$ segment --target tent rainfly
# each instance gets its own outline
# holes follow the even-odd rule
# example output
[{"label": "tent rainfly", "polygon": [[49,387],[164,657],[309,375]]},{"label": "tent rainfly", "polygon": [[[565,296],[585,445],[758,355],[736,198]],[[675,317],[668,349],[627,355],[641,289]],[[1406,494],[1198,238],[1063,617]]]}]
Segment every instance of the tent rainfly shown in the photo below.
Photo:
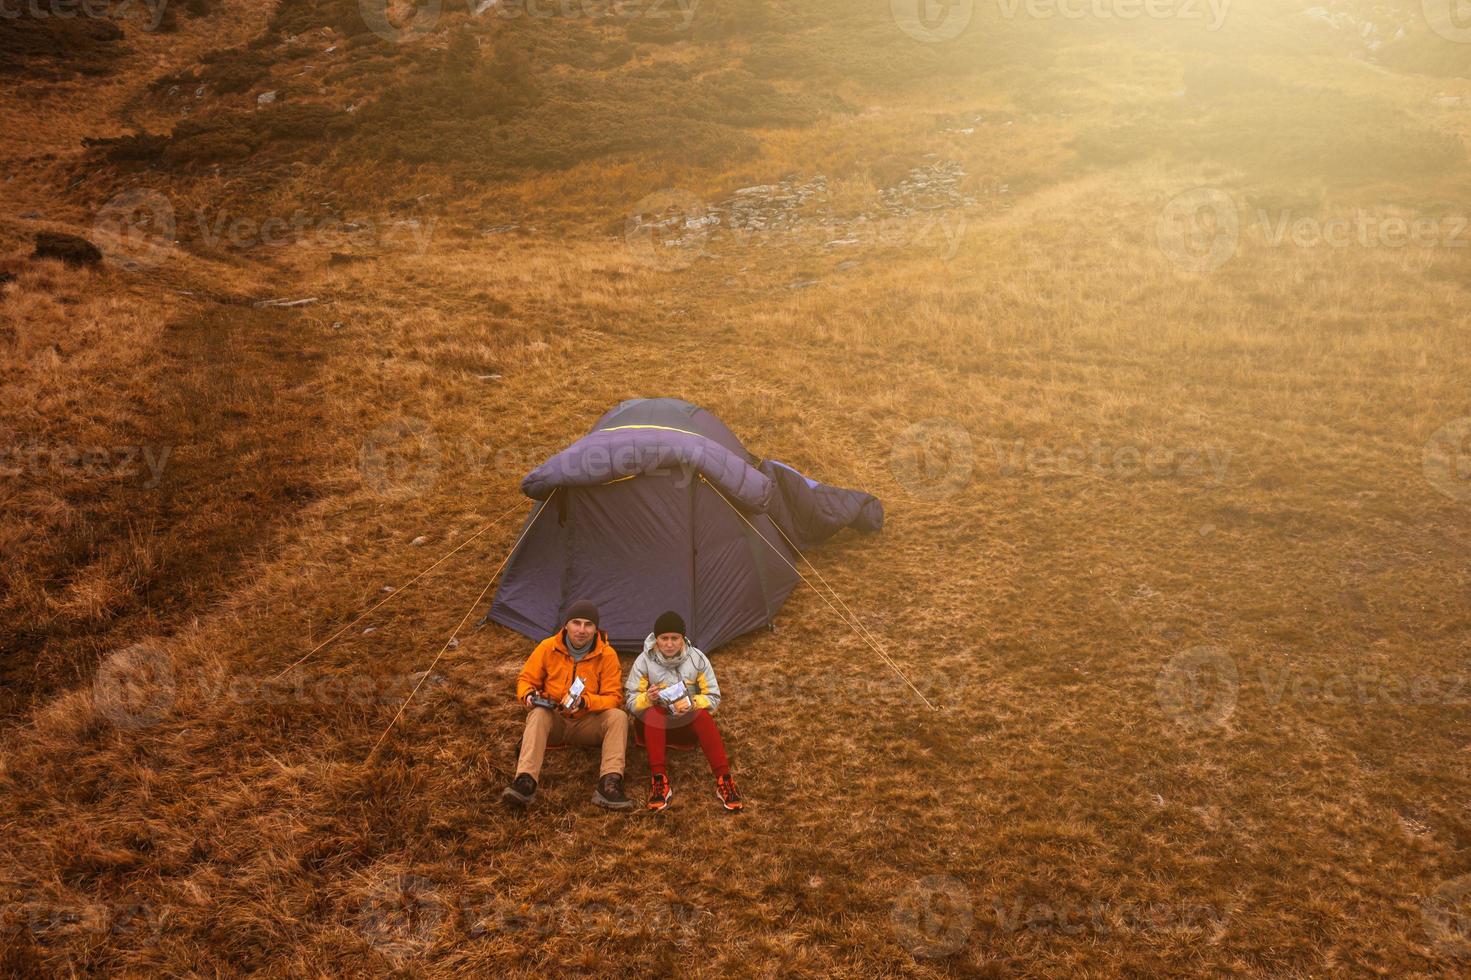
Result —
[{"label": "tent rainfly", "polygon": [[601,609],[601,625],[614,647],[624,652],[639,651],[656,615],[670,608],[683,615],[691,641],[707,652],[744,633],[773,624],[778,610],[798,582],[798,553],[847,527],[873,533],[883,526],[883,504],[868,493],[821,484],[774,460],[761,460],[747,452],[733,433],[711,413],[680,399],[662,398],[626,400],[603,415],[587,434],[531,472],[523,479],[522,491],[539,503],[529,517],[486,617],[537,640],[558,631],[566,607],[579,598],[591,598]]}]

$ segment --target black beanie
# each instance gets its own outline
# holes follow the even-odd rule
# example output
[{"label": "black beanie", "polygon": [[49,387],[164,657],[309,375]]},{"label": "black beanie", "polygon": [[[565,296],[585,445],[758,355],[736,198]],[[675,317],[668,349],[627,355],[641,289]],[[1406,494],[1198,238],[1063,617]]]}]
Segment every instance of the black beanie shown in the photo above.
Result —
[{"label": "black beanie", "polygon": [[684,621],[680,615],[673,611],[665,611],[656,620],[653,631],[656,637],[668,633],[677,633],[683,636],[686,628]]},{"label": "black beanie", "polygon": [[563,618],[564,625],[572,619],[587,619],[597,626],[599,621],[599,612],[597,607],[591,600],[581,599],[572,603]]}]

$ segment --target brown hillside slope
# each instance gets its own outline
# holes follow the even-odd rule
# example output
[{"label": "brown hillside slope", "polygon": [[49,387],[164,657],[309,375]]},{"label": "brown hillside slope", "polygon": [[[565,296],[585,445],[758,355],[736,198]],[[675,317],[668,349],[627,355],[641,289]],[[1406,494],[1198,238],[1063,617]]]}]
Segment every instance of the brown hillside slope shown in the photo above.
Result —
[{"label": "brown hillside slope", "polygon": [[[893,79],[834,43],[869,29],[837,20],[796,90],[840,79],[848,104],[800,126],[742,126],[754,155],[710,166],[645,148],[474,180],[455,158],[373,195],[370,176],[418,173],[398,158],[264,156],[300,177],[252,188],[250,162],[179,170],[99,164],[97,181],[164,192],[187,219],[286,217],[341,165],[340,201],[379,221],[363,238],[226,236],[72,279],[35,263],[3,295],[29,385],[99,377],[128,350],[169,411],[147,416],[187,461],[148,492],[190,501],[175,592],[189,611],[96,650],[71,689],[29,706],[0,746],[4,967],[12,972],[482,975],[490,972],[904,975],[1456,975],[1467,956],[1467,489],[1454,442],[1467,415],[1466,261],[1452,224],[1468,200],[1443,78],[1377,72],[1325,46],[1310,59],[1263,40],[1297,29],[1266,8],[1201,39],[1175,25],[1051,30],[1040,65]],[[510,690],[528,642],[497,627],[459,633],[378,755],[368,752],[504,556],[527,509],[518,479],[620,398],[669,394],[704,404],[762,454],[884,498],[888,523],[878,537],[841,536],[809,557],[939,711],[928,711],[812,589],[794,594],[777,626],[718,651],[723,726],[750,808],[733,820],[718,811],[700,758],[675,756],[672,810],[612,817],[587,805],[595,760],[569,751],[552,757],[539,806],[523,819],[498,808],[523,717]],[[628,215],[671,204],[680,218],[791,176],[828,187],[740,232],[625,228]],[[1287,218],[1436,221],[1438,239],[1332,247],[1273,235]],[[1203,186],[1240,218],[1223,257],[1213,227],[1172,239],[1172,200]],[[464,550],[283,679],[277,672],[499,516]],[[126,331],[67,334],[65,310],[107,302],[84,323],[159,310]],[[37,601],[82,614],[84,591],[16,575]],[[958,204],[882,210],[948,188],[934,166],[959,163]],[[761,61],[738,35],[680,48]],[[91,485],[78,513],[141,505]],[[232,569],[211,562],[211,534],[250,548]],[[86,413],[54,392],[41,418],[78,425]],[[1187,72],[1203,55],[1256,74]],[[435,209],[391,211],[422,192],[443,195]],[[242,300],[315,297],[284,313]],[[91,566],[34,558],[40,572]]]}]

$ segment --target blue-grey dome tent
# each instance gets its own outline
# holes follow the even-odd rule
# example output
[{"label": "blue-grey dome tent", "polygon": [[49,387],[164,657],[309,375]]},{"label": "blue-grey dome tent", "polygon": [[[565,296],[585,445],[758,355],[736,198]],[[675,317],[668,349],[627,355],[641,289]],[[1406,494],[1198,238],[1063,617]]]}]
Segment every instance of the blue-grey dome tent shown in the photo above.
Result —
[{"label": "blue-grey dome tent", "polygon": [[587,434],[531,472],[522,481],[522,491],[538,502],[509,560],[487,618],[538,640],[559,630],[564,610],[576,599],[591,598],[600,608],[600,626],[620,652],[639,651],[657,615],[673,609],[684,617],[691,642],[707,652],[746,632],[773,624],[778,610],[798,581],[798,553],[847,527],[871,533],[883,526],[881,501],[867,493],[821,484],[774,460],[761,460],[747,452],[730,429],[708,411],[676,398],[626,400],[602,416]]}]

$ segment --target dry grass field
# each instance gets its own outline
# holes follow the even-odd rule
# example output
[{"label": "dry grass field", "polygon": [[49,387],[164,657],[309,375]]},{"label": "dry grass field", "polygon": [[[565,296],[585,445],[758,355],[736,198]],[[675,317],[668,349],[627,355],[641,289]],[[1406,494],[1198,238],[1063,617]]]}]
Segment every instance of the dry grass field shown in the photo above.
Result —
[{"label": "dry grass field", "polygon": [[[0,225],[0,877],[0,974],[135,975],[1464,976],[1471,967],[1471,187],[1466,162],[1471,57],[1416,11],[1263,3],[1162,5],[1159,16],[1115,17],[1117,5],[976,4],[923,23],[879,0],[712,0],[605,14],[500,15],[449,2],[388,42],[363,25],[368,2],[185,3],[159,31],[128,19],[95,65],[6,46]],[[671,810],[610,815],[588,804],[596,757],[554,752],[528,815],[500,806],[521,732],[513,682],[531,643],[496,625],[456,632],[530,512],[519,479],[623,398],[680,396],[710,409],[761,455],[885,501],[883,532],[828,541],[776,625],[717,650],[724,733],[748,809],[722,813],[698,753],[675,753]],[[88,236],[106,257],[85,269],[30,255],[41,230]],[[830,596],[835,592],[937,711],[887,669]],[[283,677],[278,673],[388,596],[389,601]],[[649,769],[631,750],[628,788],[641,799]],[[389,719],[421,680],[411,705],[375,753]]]}]

